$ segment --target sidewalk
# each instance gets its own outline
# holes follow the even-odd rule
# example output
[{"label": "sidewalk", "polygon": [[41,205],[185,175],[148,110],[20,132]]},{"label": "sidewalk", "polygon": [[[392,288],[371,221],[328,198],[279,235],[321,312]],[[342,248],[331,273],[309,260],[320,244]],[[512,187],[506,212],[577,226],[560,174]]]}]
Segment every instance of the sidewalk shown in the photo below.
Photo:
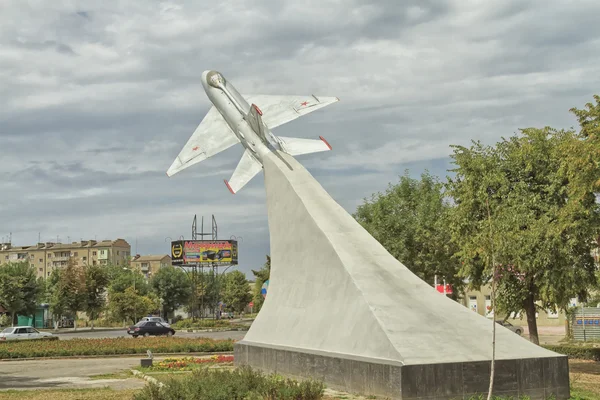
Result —
[{"label": "sidewalk", "polygon": [[[538,326],[538,335],[551,336],[565,336],[566,334],[565,326]],[[528,335],[529,333],[528,327],[526,323],[525,323],[523,327],[524,332],[523,333],[524,335]]]}]

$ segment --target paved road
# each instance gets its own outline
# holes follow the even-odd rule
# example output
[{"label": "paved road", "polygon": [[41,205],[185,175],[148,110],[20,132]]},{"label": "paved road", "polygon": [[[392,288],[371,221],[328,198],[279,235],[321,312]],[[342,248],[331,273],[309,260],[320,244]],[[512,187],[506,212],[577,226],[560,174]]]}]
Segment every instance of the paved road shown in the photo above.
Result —
[{"label": "paved road", "polygon": [[140,364],[140,356],[137,357],[55,360],[5,361],[0,363],[0,376],[0,390],[17,389],[36,389],[41,388],[45,389],[60,388],[101,388],[107,386],[117,389],[141,388],[145,385],[145,381],[137,378],[121,379],[90,379],[89,376],[116,373]]},{"label": "paved road", "polygon": [[[123,336],[128,337],[129,336],[124,329],[122,330],[106,331],[92,332],[88,331],[56,334],[62,340],[67,340],[75,338],[115,338]],[[244,339],[245,331],[208,332],[194,333],[177,331],[175,337],[195,338],[200,337],[206,337],[216,339],[225,339],[230,338],[236,340]]]}]

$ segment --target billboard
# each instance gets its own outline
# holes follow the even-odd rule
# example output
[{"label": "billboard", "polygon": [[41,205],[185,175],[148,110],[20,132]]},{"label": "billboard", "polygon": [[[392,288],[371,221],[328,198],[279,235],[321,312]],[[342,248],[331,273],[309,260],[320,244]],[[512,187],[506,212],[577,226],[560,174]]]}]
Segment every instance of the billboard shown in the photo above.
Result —
[{"label": "billboard", "polygon": [[238,252],[237,241],[233,240],[180,240],[171,242],[171,252],[172,264],[177,265],[194,264],[238,265]]}]

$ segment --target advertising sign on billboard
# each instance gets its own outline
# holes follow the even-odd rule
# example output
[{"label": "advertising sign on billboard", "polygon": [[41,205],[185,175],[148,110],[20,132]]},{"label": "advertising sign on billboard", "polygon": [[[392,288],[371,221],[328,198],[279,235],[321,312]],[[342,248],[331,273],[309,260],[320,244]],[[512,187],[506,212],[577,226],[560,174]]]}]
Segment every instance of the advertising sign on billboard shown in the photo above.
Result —
[{"label": "advertising sign on billboard", "polygon": [[238,265],[238,254],[237,241],[233,240],[181,240],[172,242],[171,249],[172,264],[176,265],[189,264],[197,264]]}]

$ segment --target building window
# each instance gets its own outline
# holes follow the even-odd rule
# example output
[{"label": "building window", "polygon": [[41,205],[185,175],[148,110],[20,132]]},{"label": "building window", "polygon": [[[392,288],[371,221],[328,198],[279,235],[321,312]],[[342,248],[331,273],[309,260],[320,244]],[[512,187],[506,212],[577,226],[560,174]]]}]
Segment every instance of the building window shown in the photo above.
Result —
[{"label": "building window", "polygon": [[43,272],[43,268],[41,268],[37,269],[41,272]]},{"label": "building window", "polygon": [[88,259],[86,258],[88,257],[84,256],[82,257],[83,261],[86,261]]},{"label": "building window", "polygon": [[117,255],[120,255],[120,251],[117,250]]},{"label": "building window", "polygon": [[78,252],[74,252],[74,256],[77,257],[78,256]]},{"label": "building window", "polygon": [[49,272],[48,271],[47,276],[50,276],[51,274],[51,272]]},{"label": "building window", "polygon": [[43,263],[43,259],[40,258],[39,261],[41,263]]},{"label": "building window", "polygon": [[96,256],[97,254],[96,250],[95,252],[94,250],[92,253],[93,256]]},{"label": "building window", "polygon": [[93,260],[93,264],[94,266],[97,265],[97,261],[95,260]]}]

